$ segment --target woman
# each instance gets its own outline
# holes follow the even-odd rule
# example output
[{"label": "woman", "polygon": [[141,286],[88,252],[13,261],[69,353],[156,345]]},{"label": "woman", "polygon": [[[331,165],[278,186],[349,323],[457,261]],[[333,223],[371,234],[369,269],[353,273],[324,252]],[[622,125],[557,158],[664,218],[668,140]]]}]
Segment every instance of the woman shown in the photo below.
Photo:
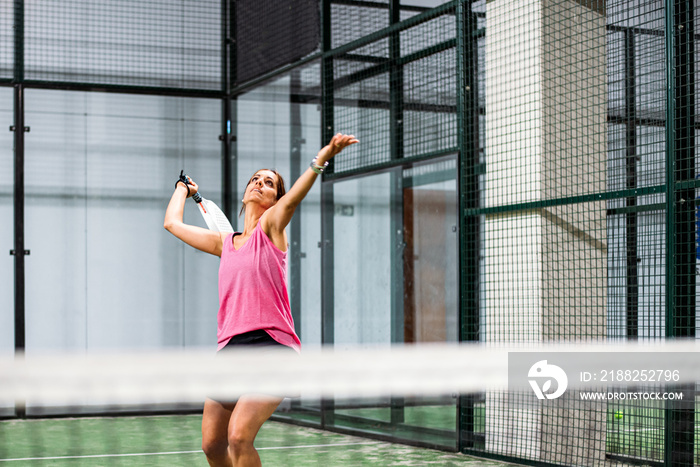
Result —
[{"label": "woman", "polygon": [[[288,243],[285,230],[295,211],[329,161],[346,147],[359,141],[352,135],[337,134],[318,154],[311,164],[286,194],[282,178],[274,171],[266,169],[257,171],[247,184],[243,199],[244,227],[242,232],[229,235],[182,223],[185,199],[197,193],[198,187],[190,178],[187,184],[179,180],[166,211],[164,226],[171,233],[194,248],[221,257],[219,280],[218,350],[238,345],[259,346],[287,346],[299,352],[300,343],[294,329],[286,286],[286,262]],[[210,466],[251,466],[262,465],[253,443],[260,428],[283,400],[279,396],[243,395],[234,402],[224,402],[207,399],[204,406],[202,426],[203,448]]]}]

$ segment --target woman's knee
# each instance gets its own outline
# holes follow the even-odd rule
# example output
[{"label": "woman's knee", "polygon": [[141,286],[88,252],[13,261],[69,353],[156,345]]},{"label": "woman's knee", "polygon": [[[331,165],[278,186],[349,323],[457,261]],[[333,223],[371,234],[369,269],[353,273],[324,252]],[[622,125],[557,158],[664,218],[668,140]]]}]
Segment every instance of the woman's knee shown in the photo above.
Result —
[{"label": "woman's knee", "polygon": [[228,438],[228,444],[234,452],[242,452],[251,448],[253,448],[255,436],[245,429],[234,429],[230,431]]},{"label": "woman's knee", "polygon": [[203,434],[202,441],[202,450],[208,458],[228,457],[228,441],[226,436],[220,436]]},{"label": "woman's knee", "polygon": [[202,423],[202,449],[209,459],[228,457],[228,426],[232,411],[235,406],[207,399],[205,402]]}]

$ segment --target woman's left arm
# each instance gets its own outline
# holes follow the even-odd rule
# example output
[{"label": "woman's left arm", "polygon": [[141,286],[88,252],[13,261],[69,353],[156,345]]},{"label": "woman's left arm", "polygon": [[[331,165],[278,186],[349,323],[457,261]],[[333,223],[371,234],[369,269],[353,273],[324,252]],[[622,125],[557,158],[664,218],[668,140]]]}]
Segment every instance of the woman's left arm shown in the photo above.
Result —
[{"label": "woman's left arm", "polygon": [[[275,205],[268,209],[263,218],[263,223],[261,226],[269,236],[277,234],[281,234],[289,223],[297,207],[308,193],[317,177],[317,174],[310,166],[299,178],[290,189]],[[315,160],[317,165],[322,166],[340,152],[346,147],[359,142],[353,135],[346,135],[338,133],[331,140],[328,144],[320,150]]]}]

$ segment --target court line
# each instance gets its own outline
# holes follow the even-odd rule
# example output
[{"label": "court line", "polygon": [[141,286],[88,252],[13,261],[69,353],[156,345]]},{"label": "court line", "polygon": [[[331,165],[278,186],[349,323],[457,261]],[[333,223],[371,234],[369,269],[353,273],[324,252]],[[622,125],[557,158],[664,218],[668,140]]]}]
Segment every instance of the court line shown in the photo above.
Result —
[{"label": "court line", "polygon": [[[0,462],[30,461],[51,460],[85,459],[94,458],[108,458],[129,457],[148,456],[171,455],[185,454],[202,453],[201,449],[191,451],[174,451],[166,452],[144,453],[108,454],[103,454],[75,456],[36,457],[0,459]],[[259,451],[264,450],[298,449],[303,448],[338,447],[342,446],[365,445],[371,445],[382,444],[377,441],[369,441],[367,442],[343,443],[320,444],[293,446],[283,446],[265,447],[255,448]]]},{"label": "court line", "polygon": [[294,446],[284,446],[266,447],[256,448],[257,451],[266,450],[294,449],[299,448],[315,448],[341,446],[366,445],[376,445],[382,443],[378,441],[363,441],[365,442],[343,443],[321,444],[310,445]]}]

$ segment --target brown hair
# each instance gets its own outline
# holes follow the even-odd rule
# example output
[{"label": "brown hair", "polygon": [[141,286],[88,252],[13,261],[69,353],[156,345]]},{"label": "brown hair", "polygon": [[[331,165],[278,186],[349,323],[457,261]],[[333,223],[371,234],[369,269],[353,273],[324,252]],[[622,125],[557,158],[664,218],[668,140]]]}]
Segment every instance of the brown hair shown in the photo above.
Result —
[{"label": "brown hair", "polygon": [[[252,181],[253,177],[261,171],[265,170],[269,171],[273,173],[277,176],[277,191],[276,200],[278,200],[285,195],[286,191],[283,178],[276,170],[272,169],[259,169],[251,176],[244,190],[245,191]],[[243,204],[239,213],[239,217],[242,215],[245,209],[245,204]]]}]

